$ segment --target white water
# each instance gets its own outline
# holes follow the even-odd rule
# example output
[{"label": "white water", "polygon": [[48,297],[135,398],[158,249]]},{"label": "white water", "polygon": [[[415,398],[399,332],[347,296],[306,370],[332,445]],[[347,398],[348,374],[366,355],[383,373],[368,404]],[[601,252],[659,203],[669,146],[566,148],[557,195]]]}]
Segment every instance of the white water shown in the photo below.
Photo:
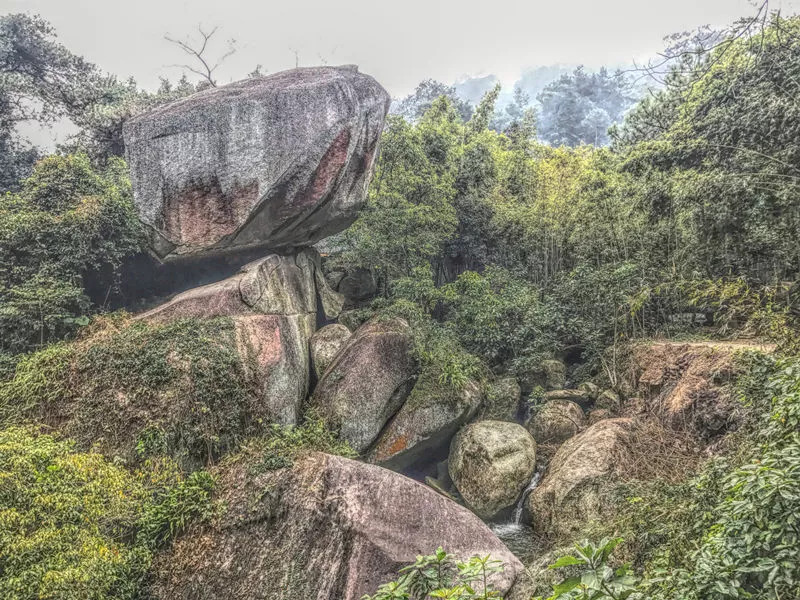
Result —
[{"label": "white water", "polygon": [[542,473],[537,470],[534,474],[529,485],[525,488],[513,514],[513,524],[517,526],[520,525],[524,507],[524,503],[527,498],[538,485],[541,479]]},{"label": "white water", "polygon": [[541,471],[536,471],[533,476],[530,482],[523,492],[513,512],[511,521],[494,525],[491,527],[495,534],[501,537],[511,535],[519,531],[522,527],[521,522],[524,509],[524,504],[526,499],[538,485],[541,479],[542,475]]},{"label": "white water", "polygon": [[539,547],[539,540],[530,526],[522,524],[522,517],[526,500],[540,482],[542,475],[542,471],[537,471],[533,476],[529,484],[523,492],[513,512],[510,520],[504,523],[490,525],[491,529],[513,553],[522,559],[531,558],[535,555]]}]

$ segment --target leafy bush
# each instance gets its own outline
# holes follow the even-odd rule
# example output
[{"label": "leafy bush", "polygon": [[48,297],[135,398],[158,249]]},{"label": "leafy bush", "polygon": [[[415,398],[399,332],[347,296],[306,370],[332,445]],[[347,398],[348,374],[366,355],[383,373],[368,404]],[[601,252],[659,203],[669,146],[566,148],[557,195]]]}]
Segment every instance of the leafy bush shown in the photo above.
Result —
[{"label": "leafy bush", "polygon": [[307,413],[301,426],[287,426],[276,424],[272,424],[267,434],[249,443],[248,450],[260,456],[261,460],[252,469],[255,474],[292,466],[297,458],[304,452],[318,451],[355,459],[357,455],[347,442],[340,440],[337,435],[328,428],[324,420],[312,411]]},{"label": "leafy bush", "polygon": [[550,568],[559,569],[567,567],[580,569],[580,574],[568,578],[553,587],[553,593],[548,600],[624,600],[636,594],[639,579],[632,574],[628,565],[623,565],[615,569],[609,565],[612,552],[622,542],[621,538],[610,539],[606,538],[596,544],[585,540],[575,545],[574,554],[561,556]]},{"label": "leafy bush", "polygon": [[800,592],[800,438],[800,363],[795,358],[776,362],[766,390],[772,397],[770,410],[764,414],[754,438],[760,442],[741,465],[730,470],[721,480],[721,498],[712,509],[713,523],[704,531],[698,548],[688,556],[682,567],[660,586],[659,598],[712,599],[739,598],[774,599],[796,597]]},{"label": "leafy bush", "polygon": [[174,486],[157,488],[151,495],[150,502],[143,505],[138,525],[137,541],[153,549],[157,548],[176,536],[193,520],[206,521],[213,517],[217,509],[211,498],[215,483],[214,479],[207,471],[195,471],[183,479],[178,478]]},{"label": "leafy bush", "polygon": [[160,482],[133,475],[96,453],[78,453],[73,442],[42,434],[35,429],[11,427],[0,432],[0,596],[9,600],[37,600],[43,598],[70,600],[132,599],[140,597],[153,551],[190,519],[209,514],[209,493],[212,482],[207,474],[195,474],[184,482],[175,474]]},{"label": "leafy bush", "polygon": [[0,197],[0,307],[0,353],[20,353],[64,337],[86,322],[85,316],[92,307],[86,291],[85,279],[91,277],[95,287],[111,293],[116,283],[116,274],[124,259],[141,249],[143,236],[131,202],[131,192],[124,161],[114,158],[103,172],[97,171],[84,155],[49,156],[37,164],[31,177],[23,182],[19,192]]},{"label": "leafy bush", "polygon": [[669,600],[723,600],[727,598],[748,598],[763,600],[796,597],[800,591],[800,544],[797,515],[800,511],[800,363],[797,358],[777,359],[754,353],[740,358],[740,366],[747,369],[736,381],[736,391],[746,409],[745,417],[738,431],[727,436],[724,454],[708,461],[697,476],[689,480],[671,484],[657,479],[628,483],[617,489],[619,495],[615,518],[611,522],[596,524],[589,531],[621,534],[628,541],[618,549],[646,574],[639,590],[649,598]]},{"label": "leafy bush", "polygon": [[502,598],[500,592],[494,590],[489,580],[492,574],[503,570],[502,563],[487,556],[475,556],[464,562],[447,553],[440,546],[434,554],[426,556],[418,556],[415,563],[400,569],[400,576],[397,580],[381,585],[374,595],[364,595],[361,600],[424,600],[430,598],[444,598],[454,600],[483,600],[491,598]]}]

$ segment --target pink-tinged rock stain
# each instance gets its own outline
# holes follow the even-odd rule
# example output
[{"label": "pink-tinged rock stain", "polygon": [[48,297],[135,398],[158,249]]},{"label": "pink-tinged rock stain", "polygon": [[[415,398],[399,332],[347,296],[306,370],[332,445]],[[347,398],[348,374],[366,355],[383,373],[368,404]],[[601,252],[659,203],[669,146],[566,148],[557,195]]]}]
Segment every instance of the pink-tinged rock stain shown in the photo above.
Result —
[{"label": "pink-tinged rock stain", "polygon": [[164,226],[168,239],[179,245],[212,244],[235,232],[247,216],[258,197],[258,183],[253,183],[236,189],[224,195],[218,183],[191,188],[168,200],[164,213],[165,222]]},{"label": "pink-tinged rock stain", "polygon": [[284,354],[284,350],[280,332],[279,319],[271,315],[259,315],[240,318],[236,321],[238,342],[245,345],[245,349],[249,348],[252,356],[259,368],[265,369],[280,362]]},{"label": "pink-tinged rock stain", "polygon": [[307,187],[297,195],[291,205],[295,207],[314,206],[328,193],[346,162],[351,135],[349,129],[345,127],[336,137],[320,161]]}]

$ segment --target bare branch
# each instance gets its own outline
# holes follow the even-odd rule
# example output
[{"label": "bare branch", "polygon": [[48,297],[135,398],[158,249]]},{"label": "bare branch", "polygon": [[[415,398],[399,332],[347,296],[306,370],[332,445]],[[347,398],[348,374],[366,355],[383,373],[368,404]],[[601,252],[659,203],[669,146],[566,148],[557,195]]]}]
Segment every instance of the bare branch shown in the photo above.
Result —
[{"label": "bare branch", "polygon": [[220,27],[216,26],[209,31],[204,30],[201,24],[197,28],[202,40],[197,48],[188,37],[184,40],[177,39],[172,37],[168,34],[164,34],[164,39],[178,46],[180,49],[200,63],[200,67],[193,67],[187,64],[177,64],[169,66],[184,68],[201,77],[211,86],[216,87],[217,83],[214,77],[214,73],[219,66],[229,57],[236,52],[236,41],[232,37],[228,42],[228,49],[212,66],[206,55],[210,40],[217,32]]}]

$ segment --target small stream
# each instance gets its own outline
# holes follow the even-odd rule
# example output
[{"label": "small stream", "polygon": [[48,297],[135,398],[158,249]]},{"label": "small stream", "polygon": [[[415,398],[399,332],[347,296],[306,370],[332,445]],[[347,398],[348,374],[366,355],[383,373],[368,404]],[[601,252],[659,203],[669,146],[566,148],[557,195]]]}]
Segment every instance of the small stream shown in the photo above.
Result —
[{"label": "small stream", "polygon": [[532,527],[521,523],[526,499],[538,485],[542,477],[542,471],[536,470],[529,484],[523,492],[513,512],[509,521],[489,525],[491,529],[518,558],[523,561],[535,556],[540,545]]}]

